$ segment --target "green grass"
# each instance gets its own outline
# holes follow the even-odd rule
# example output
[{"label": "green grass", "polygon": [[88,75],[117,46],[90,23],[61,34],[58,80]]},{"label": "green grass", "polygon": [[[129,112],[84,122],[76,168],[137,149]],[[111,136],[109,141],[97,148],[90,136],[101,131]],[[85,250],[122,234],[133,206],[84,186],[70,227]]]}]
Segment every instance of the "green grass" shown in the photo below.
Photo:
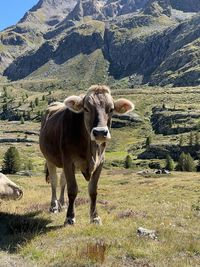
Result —
[{"label": "green grass", "polygon": [[[137,160],[137,155],[143,151],[143,147],[147,136],[152,135],[153,143],[177,143],[180,135],[167,136],[155,135],[152,131],[150,123],[151,110],[153,106],[165,104],[166,106],[186,109],[190,108],[199,109],[200,87],[186,88],[169,88],[149,87],[129,89],[121,84],[120,88],[113,91],[113,98],[126,97],[134,102],[136,108],[135,111],[142,117],[143,123],[130,128],[112,129],[112,139],[107,148],[105,168],[99,181],[98,200],[98,207],[103,223],[101,227],[94,226],[89,224],[89,207],[87,189],[87,183],[79,173],[78,176],[79,191],[76,212],[77,222],[74,227],[63,227],[65,212],[58,214],[49,214],[48,210],[50,201],[50,186],[45,183],[43,171],[44,160],[41,154],[37,143],[30,146],[25,143],[14,143],[21,155],[22,163],[28,159],[32,160],[34,168],[32,177],[8,176],[23,188],[25,196],[19,201],[1,202],[0,225],[0,256],[2,260],[22,266],[143,266],[175,267],[184,266],[200,266],[199,215],[199,205],[200,179],[198,173],[182,173],[174,172],[168,176],[161,176],[151,175],[144,177],[137,174],[137,170],[145,169],[150,161]],[[6,86],[8,93],[14,96],[14,103],[18,103],[24,94],[28,94],[28,102],[24,104],[27,109],[29,101],[34,100],[36,96],[41,99],[43,94],[48,95],[48,91],[51,90],[51,96],[60,100],[71,94],[80,94],[84,90],[67,90],[62,80],[50,80],[46,83],[39,79],[35,81],[22,81],[15,83],[4,83],[0,87]],[[0,137],[23,137],[26,130],[39,132],[40,122],[25,122],[25,124],[1,121]],[[140,226],[156,230],[158,237],[158,241],[137,236],[137,230]],[[133,160],[133,164],[139,164],[135,170],[123,168],[123,161],[129,151]],[[0,144],[0,165],[1,165],[4,153],[12,143]],[[40,105],[32,112],[44,109],[48,103],[40,101]],[[189,134],[184,134],[184,143],[188,142]],[[27,136],[37,141],[39,136]],[[119,167],[113,167],[112,162],[117,163]],[[19,133],[11,133],[14,128]],[[8,232],[5,231],[5,227],[9,227]],[[164,166],[164,160],[160,163]]]},{"label": "green grass", "polygon": [[[63,227],[65,212],[53,215],[48,213],[48,205],[50,197],[50,186],[45,184],[43,175],[27,178],[11,177],[24,188],[24,198],[18,202],[1,203],[1,217],[5,220],[5,212],[9,212],[12,238],[7,233],[6,238],[12,251],[26,262],[40,266],[98,266],[102,264],[106,266],[126,266],[126,264],[138,264],[147,263],[151,266],[198,266],[200,249],[199,234],[199,210],[194,209],[193,205],[199,202],[199,174],[175,173],[168,177],[145,178],[131,171],[110,170],[103,172],[99,185],[98,206],[103,222],[102,226],[90,225],[88,216],[89,210],[87,191],[87,185],[82,176],[78,176],[79,190],[79,204],[76,209],[77,221],[75,227]],[[156,230],[158,237],[158,241],[137,236],[137,230],[140,226]],[[11,213],[18,217],[18,223],[13,219]],[[4,249],[6,245],[6,240],[3,245],[0,241],[0,247]],[[23,224],[19,227],[20,219]]]}]

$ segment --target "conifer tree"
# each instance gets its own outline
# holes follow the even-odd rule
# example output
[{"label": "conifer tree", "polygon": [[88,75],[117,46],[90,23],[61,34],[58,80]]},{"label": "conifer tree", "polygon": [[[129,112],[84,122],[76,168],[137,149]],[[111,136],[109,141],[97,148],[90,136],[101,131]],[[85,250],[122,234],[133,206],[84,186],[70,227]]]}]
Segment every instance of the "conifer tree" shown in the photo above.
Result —
[{"label": "conifer tree", "polygon": [[168,171],[173,171],[175,166],[174,163],[174,162],[170,155],[167,155],[166,160],[166,164],[165,169],[170,170]]},{"label": "conifer tree", "polygon": [[187,154],[186,155],[185,170],[185,171],[192,172],[196,171],[196,167],[193,159],[189,153]]},{"label": "conifer tree", "polygon": [[190,132],[189,141],[189,146],[193,146],[194,142],[194,136],[193,132]]},{"label": "conifer tree", "polygon": [[152,137],[150,136],[149,135],[146,139],[146,147],[148,148],[152,142]]},{"label": "conifer tree", "polygon": [[35,106],[38,106],[39,104],[39,100],[37,96],[35,99]]},{"label": "conifer tree", "polygon": [[183,135],[181,135],[179,141],[179,146],[183,146]]},{"label": "conifer tree", "polygon": [[12,146],[6,152],[4,156],[3,161],[2,172],[6,174],[14,174],[20,170],[20,166],[21,166],[20,162],[20,158],[18,150],[17,151],[16,147]]},{"label": "conifer tree", "polygon": [[21,124],[24,124],[25,120],[24,122],[24,117],[22,115],[20,119]]},{"label": "conifer tree", "polygon": [[182,152],[179,158],[178,163],[176,167],[176,170],[181,171],[183,171],[192,172],[196,170],[195,164],[193,159],[189,153],[187,154],[186,154],[183,152]]},{"label": "conifer tree", "polygon": [[132,159],[130,155],[127,155],[125,159],[125,168],[127,168],[127,169],[132,167]]},{"label": "conifer tree", "polygon": [[198,147],[199,147],[200,143],[200,136],[199,132],[196,132],[195,137],[195,146]]}]

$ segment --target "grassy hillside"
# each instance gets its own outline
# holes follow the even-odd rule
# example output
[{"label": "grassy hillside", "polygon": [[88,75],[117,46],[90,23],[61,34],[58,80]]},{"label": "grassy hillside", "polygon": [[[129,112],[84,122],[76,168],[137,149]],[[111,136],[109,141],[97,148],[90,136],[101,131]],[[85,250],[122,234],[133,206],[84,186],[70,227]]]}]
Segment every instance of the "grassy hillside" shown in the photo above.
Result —
[{"label": "grassy hillside", "polygon": [[[147,136],[151,135],[154,144],[178,144],[182,134],[184,144],[188,144],[190,138],[189,133],[167,135],[155,134],[152,129],[150,120],[153,106],[165,106],[169,108],[183,109],[185,113],[199,110],[200,87],[170,88],[149,87],[126,89],[126,79],[112,90],[114,98],[125,97],[133,101],[136,107],[135,111],[142,119],[143,123],[123,128],[112,129],[112,139],[107,148],[105,166],[99,184],[98,208],[104,224],[100,227],[89,225],[89,205],[87,191],[87,183],[79,173],[78,175],[79,193],[77,200],[77,224],[73,227],[63,227],[65,212],[53,215],[48,213],[50,198],[50,186],[45,183],[43,171],[44,161],[38,145],[38,136],[40,124],[36,117],[39,111],[43,111],[47,105],[49,100],[61,100],[72,93],[79,94],[85,90],[71,91],[64,87],[64,81],[52,79],[45,83],[39,80],[35,81],[1,84],[0,91],[2,95],[6,92],[8,102],[12,99],[13,110],[17,112],[31,111],[31,120],[26,122],[0,120],[0,140],[6,138],[10,140],[0,143],[0,167],[2,163],[4,153],[11,145],[15,145],[19,151],[23,168],[26,169],[27,163],[30,159],[33,165],[32,176],[8,176],[24,189],[24,198],[17,202],[1,202],[0,223],[0,248],[1,266],[62,266],[167,266],[200,266],[199,217],[199,173],[185,173],[174,172],[170,175],[151,175],[141,176],[136,172],[146,169],[151,161],[159,162],[164,167],[164,160],[140,160],[136,157],[145,150],[145,143]],[[137,227],[142,227],[155,230],[158,238],[154,240],[148,237],[138,237],[137,232]],[[124,159],[129,152],[134,164],[133,169],[124,169]],[[39,100],[39,105],[30,110],[30,102],[34,101],[37,96]],[[0,103],[1,111],[4,104],[4,97],[2,97]],[[12,141],[13,137],[19,141]]]}]

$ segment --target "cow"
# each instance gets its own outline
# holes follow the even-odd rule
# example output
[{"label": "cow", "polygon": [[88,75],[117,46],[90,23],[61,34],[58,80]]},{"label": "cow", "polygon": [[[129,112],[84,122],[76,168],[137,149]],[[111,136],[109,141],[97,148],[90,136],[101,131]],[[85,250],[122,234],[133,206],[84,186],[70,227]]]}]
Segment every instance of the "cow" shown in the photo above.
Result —
[{"label": "cow", "polygon": [[74,203],[78,192],[78,188],[75,176],[75,170],[79,169],[88,183],[88,190],[90,198],[90,223],[101,224],[101,220],[98,214],[96,206],[97,194],[97,186],[104,160],[104,155],[106,144],[111,138],[110,129],[112,116],[114,113],[123,114],[133,110],[134,106],[129,100],[122,98],[114,101],[111,95],[110,88],[104,85],[93,85],[88,90],[85,95],[77,96],[70,96],[64,100],[64,103],[57,102],[48,108],[43,122],[41,126],[39,142],[41,151],[46,159],[47,169],[47,175],[50,179],[52,193],[51,204],[51,210],[54,211],[59,208],[56,194],[57,180],[57,167],[63,169],[63,184],[61,190],[61,195],[60,199],[62,202],[62,191],[64,191],[65,182],[67,185],[68,201],[68,205],[66,217],[64,225],[73,225],[75,222],[75,214]]},{"label": "cow", "polygon": [[23,195],[23,191],[13,182],[6,177],[3,173],[0,173],[0,199],[4,199],[9,200],[11,199],[16,200],[20,199]]}]

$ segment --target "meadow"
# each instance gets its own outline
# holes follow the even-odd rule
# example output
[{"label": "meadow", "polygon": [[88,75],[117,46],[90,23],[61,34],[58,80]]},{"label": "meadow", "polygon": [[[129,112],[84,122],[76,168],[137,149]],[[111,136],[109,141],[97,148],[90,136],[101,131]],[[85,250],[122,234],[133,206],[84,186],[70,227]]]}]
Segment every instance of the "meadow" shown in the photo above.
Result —
[{"label": "meadow", "polygon": [[[79,192],[76,204],[76,215],[77,221],[75,226],[62,227],[65,217],[64,211],[59,214],[52,214],[48,212],[50,197],[50,186],[45,183],[43,176],[24,177],[12,176],[11,178],[24,189],[24,198],[17,202],[1,202],[0,225],[1,232],[0,245],[1,266],[14,266],[199,266],[200,262],[199,218],[200,204],[199,194],[200,188],[200,176],[195,173],[173,173],[169,176],[144,177],[131,170],[112,169],[103,171],[98,190],[98,208],[103,222],[102,226],[90,225],[89,220],[89,207],[87,191],[87,182],[78,174]],[[156,231],[157,239],[154,240],[148,237],[141,237],[137,235],[138,226]]]},{"label": "meadow", "polygon": [[[78,172],[77,176],[79,187],[79,192],[76,203],[76,222],[75,226],[64,227],[65,211],[58,214],[50,214],[48,210],[50,202],[50,186],[45,182],[43,170],[44,166],[44,160],[38,147],[38,136],[40,124],[33,116],[32,121],[19,122],[0,120],[0,138],[14,138],[25,139],[25,142],[6,142],[0,143],[0,166],[5,152],[12,144],[16,146],[20,153],[22,164],[31,159],[33,165],[32,176],[12,175],[7,176],[23,188],[24,194],[23,198],[17,202],[9,201],[0,201],[0,266],[107,266],[144,266],[148,267],[155,266],[200,266],[200,232],[199,228],[200,208],[200,177],[199,173],[173,172],[169,175],[142,175],[137,173],[148,166],[149,161],[137,160],[137,155],[142,151],[147,136],[151,135],[154,143],[178,143],[180,136],[176,135],[165,136],[161,135],[155,135],[151,128],[150,119],[152,107],[164,104],[170,107],[198,110],[200,98],[200,88],[153,88],[143,87],[145,88],[119,89],[112,90],[114,98],[125,97],[133,101],[136,107],[135,111],[144,121],[139,125],[118,129],[112,129],[112,139],[107,148],[105,165],[99,182],[98,197],[98,208],[103,222],[102,226],[90,225],[89,220],[89,200],[87,192],[87,183]],[[41,84],[29,84],[25,83],[1,85],[7,88],[8,94],[14,96],[14,102],[17,109],[29,110],[30,102],[39,96],[39,105],[33,109],[32,114],[44,110],[48,103],[47,101],[42,101],[42,95],[48,96],[49,94]],[[52,85],[50,97],[59,101],[73,92],[70,91],[56,90]],[[142,227],[156,231],[157,239],[138,236],[137,231],[138,227]],[[134,162],[134,168],[126,169],[123,166],[124,159],[129,152]],[[189,133],[183,134],[184,142],[188,142]],[[28,96],[23,103],[23,94]],[[122,164],[111,164],[115,161]],[[76,91],[77,95],[83,91]],[[18,106],[19,100],[23,104]],[[4,103],[2,99],[0,106]],[[165,163],[161,160],[161,164]]]}]

